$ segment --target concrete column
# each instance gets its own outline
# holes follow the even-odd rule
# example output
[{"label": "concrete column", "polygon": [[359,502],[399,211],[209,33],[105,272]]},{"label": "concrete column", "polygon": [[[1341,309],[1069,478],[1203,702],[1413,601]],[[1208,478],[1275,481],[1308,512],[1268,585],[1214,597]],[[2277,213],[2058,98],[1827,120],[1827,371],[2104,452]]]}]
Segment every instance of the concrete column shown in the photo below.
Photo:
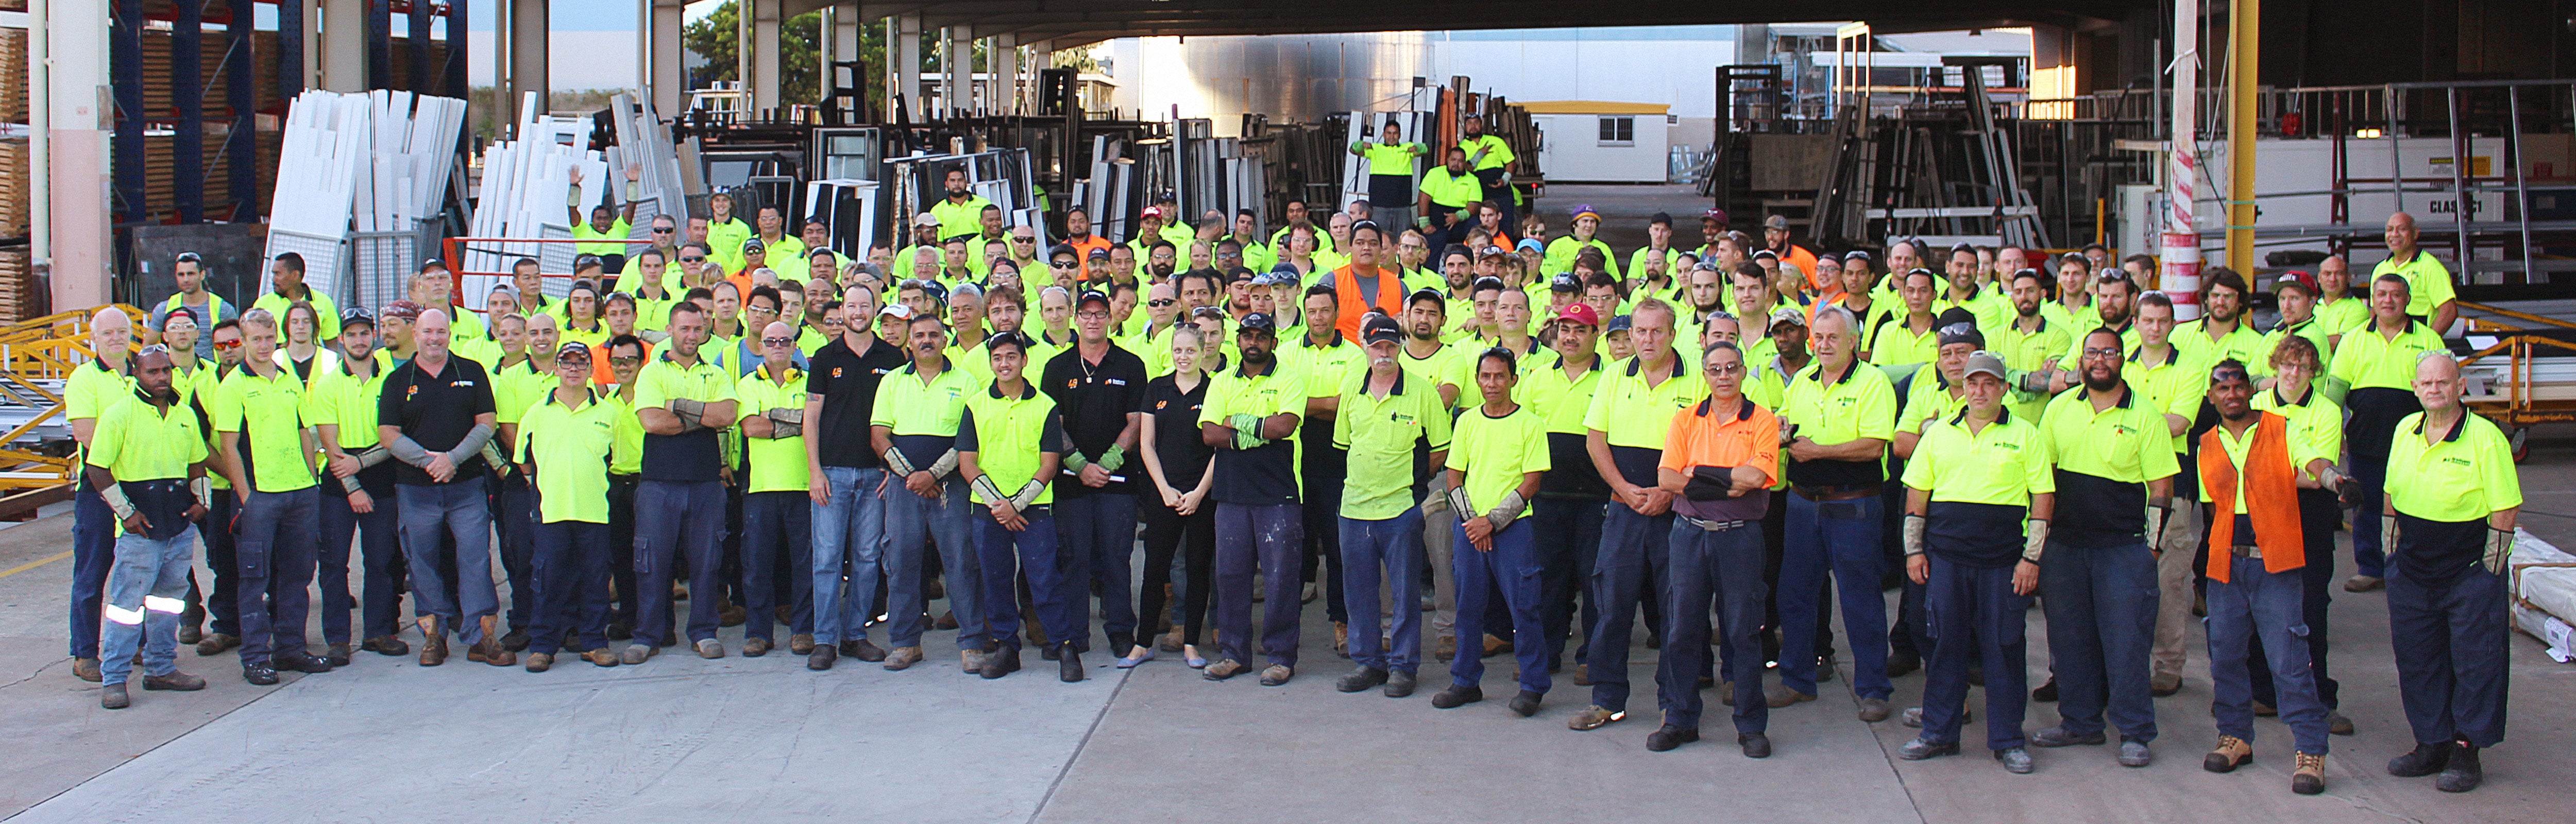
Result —
[{"label": "concrete column", "polygon": [[749,0],[749,42],[743,51],[748,61],[748,71],[745,75],[752,94],[752,102],[755,115],[781,107],[780,93],[782,84],[780,36],[782,0]]},{"label": "concrete column", "polygon": [[954,117],[970,113],[973,107],[972,90],[974,44],[969,27],[957,26],[945,29],[943,65],[945,82],[943,93],[945,116]]},{"label": "concrete column", "polygon": [[925,118],[926,114],[922,108],[921,78],[923,25],[918,14],[904,14],[895,18],[894,33],[897,41],[893,46],[894,97],[901,99],[908,116],[916,122]]},{"label": "concrete column", "polygon": [[[860,59],[863,19],[860,5],[855,2],[844,2],[830,8],[828,37],[820,38],[829,45],[833,60],[854,61]],[[868,78],[857,76],[855,70],[847,81],[855,88],[864,88]],[[824,94],[829,95],[832,83],[827,82]]]},{"label": "concrete column", "polygon": [[650,42],[648,85],[651,90],[653,105],[658,115],[666,118],[675,117],[682,112],[686,82],[681,34],[684,24],[685,0],[649,0],[651,4],[648,29]]},{"label": "concrete column", "polygon": [[1039,110],[1040,102],[1041,86],[1039,82],[1039,72],[1051,66],[1053,48],[1051,41],[1041,41],[1030,45],[1024,85],[1022,93],[1023,113],[1034,114]]},{"label": "concrete column", "polygon": [[339,92],[362,92],[368,90],[366,0],[320,0],[321,24],[318,40],[320,50],[318,88]]},{"label": "concrete column", "polygon": [[550,89],[548,44],[550,35],[549,9],[545,0],[508,0],[509,83],[507,87],[508,115],[516,123],[521,116],[522,97],[529,92],[537,93],[537,110],[541,113],[547,110]]},{"label": "concrete column", "polygon": [[992,72],[993,86],[990,94],[991,110],[996,114],[1019,114],[1021,78],[1020,50],[1015,36],[1006,34],[992,38],[994,59]]},{"label": "concrete column", "polygon": [[47,82],[45,102],[47,201],[47,246],[33,262],[41,266],[50,253],[50,290],[53,306],[61,310],[83,309],[108,303],[110,293],[111,239],[109,155],[109,11],[106,3],[54,2],[40,14],[46,24],[44,63],[31,61],[31,68],[44,67]]}]

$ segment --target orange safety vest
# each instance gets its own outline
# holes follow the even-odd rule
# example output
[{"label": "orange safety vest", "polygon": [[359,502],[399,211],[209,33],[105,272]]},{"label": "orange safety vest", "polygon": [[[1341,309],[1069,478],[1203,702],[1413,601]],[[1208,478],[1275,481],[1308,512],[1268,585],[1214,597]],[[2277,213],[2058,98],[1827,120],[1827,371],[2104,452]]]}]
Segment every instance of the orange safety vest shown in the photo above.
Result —
[{"label": "orange safety vest", "polygon": [[1404,306],[1404,287],[1396,271],[1384,268],[1378,270],[1378,295],[1373,299],[1364,299],[1351,263],[1332,272],[1338,303],[1335,327],[1346,340],[1359,341],[1362,317],[1368,309],[1375,307],[1393,316],[1401,314]]},{"label": "orange safety vest", "polygon": [[[2247,451],[2247,509],[2256,529],[2256,545],[2261,549],[2266,572],[2277,573],[2301,568],[2306,564],[2296,483],[2297,470],[2290,462],[2285,417],[2265,411],[2255,426],[2253,442]],[[2213,581],[2228,582],[2231,570],[2237,469],[2221,443],[2219,427],[2202,434],[2199,474],[2210,494],[2213,515],[2208,532],[2208,575]]]}]

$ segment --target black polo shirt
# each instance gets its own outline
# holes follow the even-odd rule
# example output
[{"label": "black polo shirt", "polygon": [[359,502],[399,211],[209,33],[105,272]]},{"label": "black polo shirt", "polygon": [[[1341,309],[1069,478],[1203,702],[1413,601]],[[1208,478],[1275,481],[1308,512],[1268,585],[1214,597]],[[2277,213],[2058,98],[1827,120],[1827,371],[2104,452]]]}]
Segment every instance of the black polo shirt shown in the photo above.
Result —
[{"label": "black polo shirt", "polygon": [[[1142,408],[1149,377],[1142,359],[1111,342],[1097,365],[1084,358],[1078,343],[1045,362],[1037,384],[1055,403],[1062,415],[1064,431],[1078,452],[1096,462],[1126,428],[1127,416]],[[1054,485],[1057,500],[1081,498],[1096,494],[1132,494],[1143,470],[1140,447],[1129,447],[1127,459],[1113,475],[1129,479],[1094,488],[1068,476]]]},{"label": "black polo shirt", "polygon": [[835,338],[810,357],[806,393],[824,397],[819,421],[806,421],[806,437],[818,439],[817,449],[822,466],[871,469],[880,468],[883,459],[872,448],[870,420],[878,388],[886,374],[903,367],[908,362],[900,348],[871,336],[866,354],[855,353],[848,345],[845,337]]},{"label": "black polo shirt", "polygon": [[[496,412],[491,385],[481,364],[450,354],[438,375],[425,372],[416,359],[405,362],[388,375],[379,399],[378,424],[398,426],[404,435],[433,454],[454,449],[474,426],[476,416]],[[437,485],[425,470],[397,461],[394,478],[399,485]],[[458,464],[450,483],[477,477],[485,470],[481,458],[476,456]]]},{"label": "black polo shirt", "polygon": [[[1175,375],[1167,374],[1154,379],[1149,383],[1140,408],[1155,420],[1155,445],[1166,483],[1183,492],[1193,490],[1209,468],[1215,449],[1204,443],[1198,421],[1212,376],[1203,374],[1198,384],[1186,392],[1180,390]],[[1160,504],[1159,493],[1148,496],[1148,503]]]}]

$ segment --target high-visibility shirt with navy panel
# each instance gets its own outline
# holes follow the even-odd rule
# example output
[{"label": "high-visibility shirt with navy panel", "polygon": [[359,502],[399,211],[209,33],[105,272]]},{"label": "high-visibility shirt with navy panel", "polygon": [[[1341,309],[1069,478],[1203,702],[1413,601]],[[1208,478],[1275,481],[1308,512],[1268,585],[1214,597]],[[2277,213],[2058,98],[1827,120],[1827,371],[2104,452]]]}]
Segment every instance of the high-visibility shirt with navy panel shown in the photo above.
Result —
[{"label": "high-visibility shirt with navy panel", "polygon": [[[2242,437],[2235,435],[2223,424],[2213,427],[2225,456],[2235,468],[2234,515],[2248,514],[2245,462],[2255,441],[2255,427],[2249,426]],[[2286,443],[2290,465],[2304,475],[2303,468],[2313,460],[2321,458],[2332,460],[2334,456],[2315,454],[2315,440],[2303,432],[2305,425],[2284,416]],[[2204,503],[2215,502],[2209,486],[2211,478],[2207,473],[2199,473],[2198,500]]]},{"label": "high-visibility shirt with navy panel", "polygon": [[2437,443],[2425,443],[2426,415],[2420,412],[2400,420],[2387,464],[2387,490],[2390,504],[2398,513],[2432,521],[2454,523],[2485,519],[2494,512],[2521,507],[2524,500],[2509,441],[2495,424],[2480,415],[2468,414]]},{"label": "high-visibility shirt with navy panel", "polygon": [[[1506,494],[1520,490],[1526,473],[1549,471],[1551,458],[1545,436],[1545,422],[1525,406],[1517,406],[1509,413],[1500,417],[1491,416],[1481,403],[1465,409],[1456,422],[1445,468],[1464,472],[1463,486],[1474,512],[1487,513],[1499,506]],[[1530,512],[1525,501],[1520,514]]]},{"label": "high-visibility shirt with navy panel", "polygon": [[2392,338],[2375,320],[2344,333],[2333,359],[2330,375],[2345,382],[2349,389],[2388,388],[2411,392],[2418,361],[2424,353],[2445,348],[2439,336],[2425,324],[2411,319]]},{"label": "high-visibility shirt with navy panel", "polygon": [[241,432],[238,449],[256,492],[274,493],[290,492],[312,487],[317,482],[306,458],[301,435],[304,427],[302,383],[289,371],[279,370],[265,379],[246,368],[236,370],[222,381],[208,411],[217,432]]},{"label": "high-visibility shirt with navy panel", "polygon": [[139,392],[130,391],[107,406],[97,420],[83,463],[108,470],[114,479],[121,482],[186,478],[189,466],[207,460],[208,454],[198,410],[183,400],[172,403],[165,414]]},{"label": "high-visibility shirt with navy panel", "polygon": [[[710,403],[737,400],[734,381],[723,367],[700,358],[688,366],[676,362],[668,351],[647,364],[637,378],[638,386],[634,408],[667,408],[672,400],[684,399]],[[720,432],[711,428],[675,435],[645,434],[641,472],[643,480],[681,482],[720,481],[723,457]]]},{"label": "high-visibility shirt with navy panel", "polygon": [[[1422,375],[1435,386],[1454,383],[1454,364],[1460,349],[1451,344],[1444,344],[1428,357],[1415,357],[1409,347],[1400,349],[1397,358],[1399,364],[1412,373]],[[1469,402],[1470,397],[1462,388],[1451,406]]]},{"label": "high-visibility shirt with navy panel", "polygon": [[[1289,435],[1249,450],[1219,449],[1214,459],[1211,495],[1217,502],[1250,505],[1294,504],[1299,503],[1295,428]],[[1248,363],[1211,376],[1212,381],[1198,423],[1227,425],[1232,414],[1251,414],[1265,419],[1282,413],[1304,417],[1308,398],[1303,376],[1282,373],[1285,366],[1274,359],[1267,373],[1247,374]]]},{"label": "high-visibility shirt with navy panel", "polygon": [[1369,201],[1372,205],[1393,208],[1408,208],[1414,205],[1413,172],[1415,153],[1421,149],[1420,144],[1370,142],[1360,145],[1361,156],[1368,165],[1368,184]]},{"label": "high-visibility shirt with navy panel", "polygon": [[1497,135],[1487,133],[1471,138],[1463,137],[1457,146],[1465,152],[1472,170],[1479,170],[1501,168],[1515,160],[1516,156],[1508,144]]},{"label": "high-visibility shirt with navy panel", "polygon": [[2180,470],[2179,460],[2169,446],[2166,420],[2160,410],[2131,388],[2115,404],[2096,412],[2090,388],[2079,388],[2052,399],[2040,421],[2044,456],[2055,468],[2053,477],[2066,506],[2059,507],[2052,522],[2051,539],[2079,548],[2104,548],[2137,543],[2144,532],[2148,482],[2175,476]]},{"label": "high-visibility shirt with navy panel", "polygon": [[[2198,360],[2182,348],[2169,345],[2162,362],[2151,364],[2145,360],[2146,352],[2143,346],[2132,349],[2123,368],[2124,377],[2132,388],[2148,398],[2152,406],[2166,414],[2178,416],[2188,421],[2195,419],[2204,400],[2209,379],[2209,364]],[[2189,453],[2189,431],[2170,437],[2171,446],[2176,453]]]},{"label": "high-visibility shirt with navy panel", "polygon": [[[2340,405],[2329,399],[2312,384],[2302,398],[2284,398],[2285,385],[2276,383],[2273,388],[2257,392],[2250,403],[2253,410],[2277,413],[2292,421],[2291,436],[2307,442],[2301,445],[2310,456],[2321,457],[2330,462],[2337,461],[2343,452],[2344,412]],[[2304,459],[2295,468],[2300,479],[2317,480]]]},{"label": "high-visibility shirt with navy panel", "polygon": [[[95,359],[75,369],[65,383],[63,391],[66,420],[96,420],[111,406],[135,391],[134,381],[127,373],[110,366],[104,359]],[[84,476],[78,484],[84,490],[92,488]]]},{"label": "high-visibility shirt with navy panel", "polygon": [[2212,366],[2227,358],[2235,358],[2248,367],[2249,373],[2255,375],[2269,375],[2269,367],[2256,359],[2269,351],[2262,342],[2262,335],[2254,331],[2241,315],[2233,330],[2213,340],[2207,335],[2207,318],[2179,323],[2170,336],[2170,342],[2176,347],[2189,351],[2197,361]]},{"label": "high-visibility shirt with navy panel", "polygon": [[568,407],[553,391],[522,414],[513,451],[515,460],[535,466],[540,520],[546,523],[570,521],[605,524],[609,519],[609,469],[618,446],[616,432],[623,405],[607,401],[598,391],[585,389],[583,399]]},{"label": "high-visibility shirt with navy panel", "polygon": [[1708,388],[1687,359],[1675,358],[1670,376],[1650,386],[1644,365],[1635,357],[1612,362],[1605,368],[1584,421],[1585,429],[1604,432],[1614,463],[1627,483],[1649,487],[1657,482],[1655,467],[1664,447],[1672,414],[1706,397]]},{"label": "high-visibility shirt with navy panel", "polygon": [[[966,397],[956,444],[957,451],[975,453],[977,468],[1006,495],[1016,495],[1041,469],[1042,453],[1061,453],[1064,436],[1055,401],[1024,380],[1018,392],[1005,393],[997,381]],[[1046,484],[1032,505],[1052,504],[1054,485],[1050,478]],[[989,505],[995,502],[976,490],[974,502]]]},{"label": "high-visibility shirt with navy panel", "polygon": [[2455,299],[2455,289],[2448,268],[2429,251],[2420,248],[2412,259],[2400,263],[2393,258],[2381,260],[2370,273],[2372,281],[2384,274],[2396,273],[2409,283],[2409,301],[2405,311],[2407,315],[2429,324],[2440,305]]},{"label": "high-visibility shirt with navy panel", "polygon": [[[804,435],[781,438],[746,438],[746,449],[750,467],[748,492],[807,491],[809,478]],[[744,417],[762,415],[773,409],[803,410],[807,378],[804,372],[791,366],[784,372],[783,381],[771,381],[766,368],[744,377],[735,385],[739,410]]]},{"label": "high-visibility shirt with navy panel", "polygon": [[2030,495],[2055,492],[2054,481],[2038,429],[2006,408],[1999,410],[1997,419],[1972,433],[1966,410],[1932,423],[1907,464],[1903,479],[1906,486],[1930,493],[1925,547],[1955,563],[1986,568],[2009,566],[2019,559]]},{"label": "high-visibility shirt with navy panel", "polygon": [[890,443],[919,471],[926,471],[954,446],[968,395],[983,389],[972,375],[951,365],[925,380],[916,361],[887,374],[876,391],[871,417],[871,425],[889,427]]},{"label": "high-visibility shirt with navy panel", "polygon": [[[345,361],[334,365],[314,378],[305,397],[303,412],[308,424],[317,427],[327,425],[335,427],[336,445],[351,454],[376,446],[380,440],[377,419],[379,399],[390,370],[385,359],[378,358],[368,377],[362,380],[354,375]],[[374,491],[390,493],[393,480],[393,461],[362,469],[357,475],[362,485]]]},{"label": "high-visibility shirt with navy panel", "polygon": [[[1827,447],[1864,439],[1892,440],[1898,407],[1893,387],[1880,369],[1855,361],[1838,375],[1829,375],[1821,362],[1799,373],[1786,387],[1777,417],[1797,427],[1797,435]],[[1813,486],[1848,486],[1883,482],[1885,469],[1882,461],[1792,460],[1786,475],[1793,484]]]},{"label": "high-visibility shirt with navy panel", "polygon": [[1372,373],[1364,369],[1345,375],[1333,427],[1333,444],[1347,451],[1346,482],[1338,515],[1357,520],[1385,520],[1397,517],[1419,504],[1419,492],[1433,470],[1428,461],[1430,453],[1449,449],[1452,437],[1451,418],[1432,383],[1401,367],[1383,400],[1368,391]]},{"label": "high-visibility shirt with navy panel", "polygon": [[1584,421],[1608,359],[1596,353],[1591,363],[1578,375],[1569,375],[1561,354],[1546,360],[1543,368],[1525,369],[1514,393],[1514,401],[1529,406],[1546,422],[1549,434],[1585,435]]}]

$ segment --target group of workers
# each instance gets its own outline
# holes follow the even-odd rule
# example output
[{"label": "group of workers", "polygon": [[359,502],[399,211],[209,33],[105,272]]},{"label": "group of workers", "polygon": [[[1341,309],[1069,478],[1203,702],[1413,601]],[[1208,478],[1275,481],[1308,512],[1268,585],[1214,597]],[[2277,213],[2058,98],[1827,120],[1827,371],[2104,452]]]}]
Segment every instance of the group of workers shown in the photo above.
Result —
[{"label": "group of workers", "polygon": [[[1715,689],[1746,757],[1768,756],[1767,713],[1817,699],[1819,682],[1848,676],[1863,720],[1920,727],[1902,759],[1959,753],[1971,683],[1983,685],[1988,749],[2011,773],[2033,771],[2030,749],[2105,744],[2116,726],[2118,764],[2150,764],[2158,697],[2180,690],[2187,625],[2204,614],[2218,737],[2203,766],[2224,773],[2254,758],[2254,716],[2276,714],[2292,729],[2295,792],[2321,792],[2329,733],[2350,733],[2326,664],[2335,531],[2351,516],[2358,592],[2384,588],[2413,750],[2387,767],[2462,792],[2481,781],[2478,752],[2502,739],[2506,675],[2503,569],[2521,493],[2504,436],[2461,404],[2464,384],[2440,333],[2456,317],[2448,274],[2401,213],[2387,223],[2392,258],[2359,285],[2341,257],[2276,278],[2280,322],[2256,330],[2244,275],[2209,269],[2179,324],[2174,296],[2142,289],[2153,260],[1890,241],[1882,253],[1816,254],[1774,216],[1756,241],[1711,209],[1692,248],[1657,214],[1646,247],[1616,259],[1587,206],[1551,241],[1542,220],[1435,224],[1359,199],[1318,228],[1302,202],[1266,237],[1254,215],[1209,214],[1192,230],[1166,199],[1121,243],[1097,236],[1079,208],[1045,252],[951,171],[908,245],[845,256],[819,222],[790,238],[774,205],[745,225],[722,194],[702,217],[654,216],[650,241],[582,257],[569,284],[525,260],[483,295],[452,296],[459,278],[433,259],[389,306],[334,311],[291,254],[273,261],[271,289],[245,310],[205,291],[202,261],[177,260],[178,293],[150,311],[139,349],[127,314],[102,309],[66,394],[82,457],[70,654],[116,709],[138,664],[146,691],[203,688],[175,666],[177,644],[237,656],[251,684],[348,665],[360,650],[446,661],[453,636],[471,661],[543,671],[572,656],[602,667],[642,665],[668,646],[722,658],[718,627],[741,624],[746,657],[785,646],[817,671],[850,657],[900,671],[928,663],[927,635],[950,632],[964,673],[1005,678],[1031,645],[1077,682],[1097,641],[1122,670],[1174,653],[1208,679],[1288,684],[1305,662],[1302,604],[1325,599],[1342,692],[1412,695],[1425,656],[1450,662],[1433,707],[1480,703],[1486,656],[1515,657],[1513,714],[1533,716],[1565,667],[1589,695],[1568,726],[1595,731],[1629,715],[1633,632],[1643,611],[1660,723],[1644,744],[1662,752],[1699,739],[1704,690]],[[2048,682],[2025,684],[2025,613],[2037,597],[2048,627]],[[1892,678],[1925,670],[1921,707],[1895,712]],[[2059,724],[2025,733],[2031,699],[2058,702]],[[1830,625],[1839,604],[1850,662],[1837,659]],[[191,562],[201,542],[214,578],[201,589]],[[315,591],[324,645],[306,642]]]}]

